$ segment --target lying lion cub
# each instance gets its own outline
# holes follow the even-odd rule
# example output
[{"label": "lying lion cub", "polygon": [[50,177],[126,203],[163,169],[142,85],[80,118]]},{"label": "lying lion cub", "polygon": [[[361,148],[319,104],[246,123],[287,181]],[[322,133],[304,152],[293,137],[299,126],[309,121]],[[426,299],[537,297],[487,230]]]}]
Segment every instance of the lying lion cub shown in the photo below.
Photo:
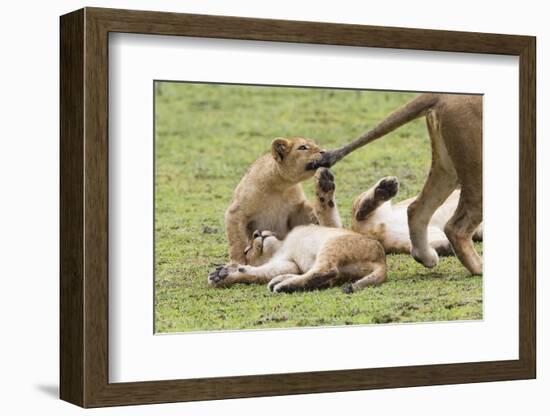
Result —
[{"label": "lying lion cub", "polygon": [[[416,196],[392,205],[391,199],[397,194],[399,187],[399,180],[395,177],[386,177],[379,180],[372,188],[358,196],[353,202],[352,215],[352,230],[365,235],[382,243],[387,254],[411,254],[411,243],[407,218],[408,207],[415,201]],[[453,255],[452,247],[444,232],[445,226],[456,210],[460,196],[460,190],[455,190],[434,213],[429,222],[427,229],[428,244],[441,256]],[[482,241],[482,225],[479,225],[473,236],[474,241]]]},{"label": "lying lion cub", "polygon": [[290,292],[331,287],[341,282],[350,282],[342,289],[347,293],[372,285],[380,284],[385,280],[386,266],[384,249],[380,243],[365,236],[350,230],[313,225],[294,227],[282,242],[270,231],[255,231],[250,246],[246,248],[245,254],[248,265],[235,264],[218,268],[208,276],[209,284],[219,287],[228,286],[237,283],[269,283],[268,288],[274,292]]}]

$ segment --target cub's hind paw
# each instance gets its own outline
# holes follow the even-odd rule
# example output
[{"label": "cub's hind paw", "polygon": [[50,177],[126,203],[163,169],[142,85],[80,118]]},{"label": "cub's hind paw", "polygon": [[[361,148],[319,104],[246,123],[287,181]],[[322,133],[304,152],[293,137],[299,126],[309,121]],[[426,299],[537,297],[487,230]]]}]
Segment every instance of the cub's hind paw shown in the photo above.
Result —
[{"label": "cub's hind paw", "polygon": [[286,275],[281,275],[277,276],[270,280],[268,284],[268,289],[273,292],[276,292],[275,288],[278,285],[282,282],[290,278],[295,276],[296,275],[288,274],[284,274]]},{"label": "cub's hind paw", "polygon": [[353,285],[350,283],[348,283],[343,286],[342,285],[342,289],[343,293],[348,294],[352,294],[354,291]]},{"label": "cub's hind paw", "polygon": [[376,187],[375,192],[376,197],[384,200],[388,200],[394,197],[397,193],[399,189],[399,182],[397,177],[390,176],[392,177],[386,177],[380,180],[380,181]]},{"label": "cub's hind paw", "polygon": [[304,291],[305,287],[297,282],[295,278],[286,278],[280,281],[271,288],[274,293],[291,293]]}]

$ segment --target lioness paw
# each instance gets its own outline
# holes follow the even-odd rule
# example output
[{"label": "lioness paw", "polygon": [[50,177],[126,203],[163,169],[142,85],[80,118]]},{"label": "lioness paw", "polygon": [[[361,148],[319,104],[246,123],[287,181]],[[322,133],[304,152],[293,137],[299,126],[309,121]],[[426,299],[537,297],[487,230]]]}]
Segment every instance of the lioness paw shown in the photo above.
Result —
[{"label": "lioness paw", "polygon": [[418,250],[413,246],[411,250],[411,256],[419,263],[428,268],[433,268],[437,265],[439,261],[439,257],[435,249],[428,247],[427,251],[422,252]]}]

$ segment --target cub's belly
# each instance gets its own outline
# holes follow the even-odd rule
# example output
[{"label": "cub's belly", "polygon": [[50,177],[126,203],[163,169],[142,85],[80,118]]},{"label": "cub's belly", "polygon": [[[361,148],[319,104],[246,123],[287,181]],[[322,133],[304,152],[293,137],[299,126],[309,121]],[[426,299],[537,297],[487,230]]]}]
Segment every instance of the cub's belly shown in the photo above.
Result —
[{"label": "cub's belly", "polygon": [[299,268],[301,273],[304,273],[312,269],[316,261],[320,251],[324,242],[320,239],[316,241],[312,241],[312,239],[306,239],[300,244],[296,244],[293,251],[293,260]]},{"label": "cub's belly", "polygon": [[379,241],[383,246],[387,253],[392,253],[409,252],[410,248],[410,242],[408,226],[405,216],[399,215],[389,215],[383,218],[376,218],[375,221],[370,221],[362,223],[355,231],[365,235],[372,239]]}]

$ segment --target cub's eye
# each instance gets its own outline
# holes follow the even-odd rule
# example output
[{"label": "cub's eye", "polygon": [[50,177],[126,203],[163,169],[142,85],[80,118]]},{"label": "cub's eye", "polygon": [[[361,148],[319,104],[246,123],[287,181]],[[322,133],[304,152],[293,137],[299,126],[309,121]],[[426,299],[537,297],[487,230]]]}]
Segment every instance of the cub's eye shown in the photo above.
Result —
[{"label": "cub's eye", "polygon": [[299,146],[297,150],[306,150],[309,148],[305,145],[300,145],[302,146]]}]

